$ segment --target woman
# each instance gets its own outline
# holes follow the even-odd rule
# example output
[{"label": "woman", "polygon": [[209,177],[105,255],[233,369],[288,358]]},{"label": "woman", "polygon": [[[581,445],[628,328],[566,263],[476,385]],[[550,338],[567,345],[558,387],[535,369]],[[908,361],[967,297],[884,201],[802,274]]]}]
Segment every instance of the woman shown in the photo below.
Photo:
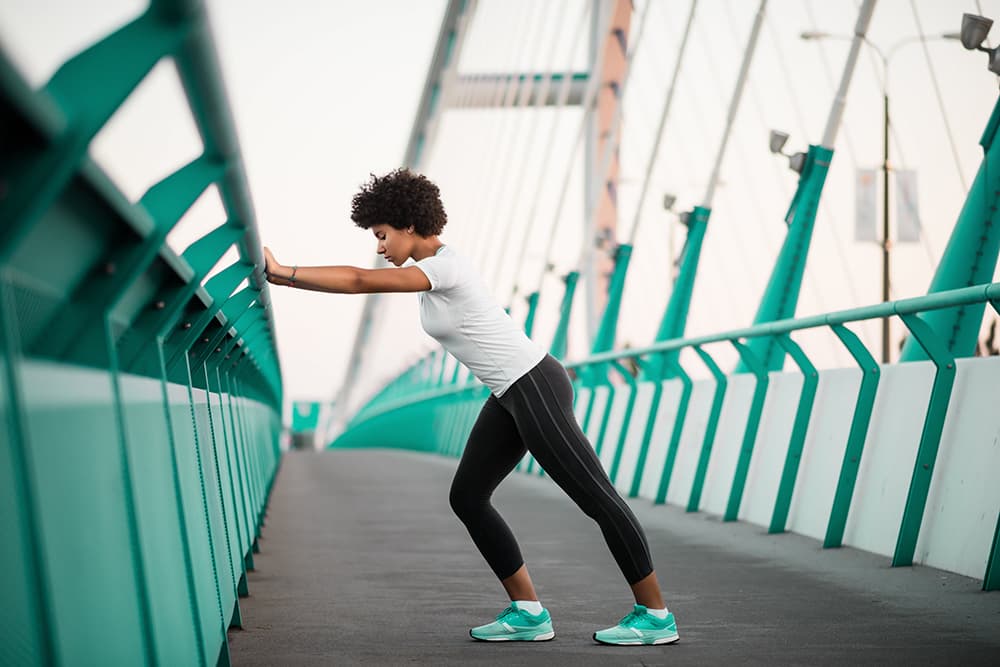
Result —
[{"label": "woman", "polygon": [[611,645],[664,644],[679,640],[674,618],[663,602],[644,533],[630,509],[615,490],[573,414],[573,388],[565,368],[521,330],[501,308],[471,262],[438,239],[447,221],[437,186],[423,176],[403,169],[370,179],[353,198],[351,219],[361,228],[370,229],[377,240],[377,252],[398,269],[363,269],[349,266],[289,267],[277,263],[268,249],[264,249],[268,280],[275,284],[338,293],[418,292],[422,328],[492,390],[472,429],[452,483],[449,503],[512,600],[492,623],[473,628],[470,636],[483,641],[544,641],[555,637],[550,615],[540,604],[514,535],[489,501],[494,490],[528,451],[552,478],[588,516],[595,520],[634,594],[635,608],[616,625],[593,634],[595,641]]}]

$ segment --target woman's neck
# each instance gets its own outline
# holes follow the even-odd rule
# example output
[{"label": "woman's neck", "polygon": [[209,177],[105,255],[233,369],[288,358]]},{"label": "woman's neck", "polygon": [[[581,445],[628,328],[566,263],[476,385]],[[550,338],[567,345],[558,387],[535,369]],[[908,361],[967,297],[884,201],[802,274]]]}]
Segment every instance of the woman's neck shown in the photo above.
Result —
[{"label": "woman's neck", "polygon": [[427,240],[427,244],[417,248],[415,248],[411,256],[415,261],[419,261],[428,257],[435,255],[437,252],[444,244],[435,236]]}]

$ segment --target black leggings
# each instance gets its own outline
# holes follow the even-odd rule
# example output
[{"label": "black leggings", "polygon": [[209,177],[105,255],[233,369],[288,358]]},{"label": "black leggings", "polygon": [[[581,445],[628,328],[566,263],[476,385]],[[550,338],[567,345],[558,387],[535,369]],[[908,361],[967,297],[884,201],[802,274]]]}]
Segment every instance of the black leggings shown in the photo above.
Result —
[{"label": "black leggings", "polygon": [[498,578],[506,580],[524,564],[517,542],[508,526],[490,502],[493,491],[514,468],[528,450],[544,470],[586,514],[598,523],[609,548],[630,586],[653,572],[651,556],[644,533],[633,513],[615,489],[577,421],[573,409],[573,388],[566,370],[556,358],[548,354],[533,369],[513,383],[500,399],[491,393],[473,427],[455,475],[450,492],[451,507],[467,528],[474,542]]}]

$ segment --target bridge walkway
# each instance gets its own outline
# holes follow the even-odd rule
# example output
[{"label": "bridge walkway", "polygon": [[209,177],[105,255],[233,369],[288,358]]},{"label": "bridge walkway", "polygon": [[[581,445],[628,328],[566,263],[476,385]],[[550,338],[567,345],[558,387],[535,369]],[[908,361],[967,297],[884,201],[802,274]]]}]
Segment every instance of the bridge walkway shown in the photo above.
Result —
[{"label": "bridge walkway", "polygon": [[244,629],[229,631],[232,665],[426,664],[629,665],[784,664],[995,664],[1000,651],[1000,594],[981,592],[979,581],[927,567],[890,568],[888,559],[850,548],[823,550],[817,541],[797,535],[766,536],[760,528],[637,500],[630,503],[646,529],[670,608],[676,613],[682,640],[674,646],[618,648],[594,644],[592,630],[614,622],[630,608],[631,597],[596,527],[549,479],[513,473],[493,498],[519,539],[543,603],[552,611],[557,636],[553,642],[488,644],[469,639],[467,627],[490,620],[505,604],[504,593],[448,506],[447,494],[456,459],[395,450],[288,452],[278,474],[248,585],[252,596],[241,600]]}]

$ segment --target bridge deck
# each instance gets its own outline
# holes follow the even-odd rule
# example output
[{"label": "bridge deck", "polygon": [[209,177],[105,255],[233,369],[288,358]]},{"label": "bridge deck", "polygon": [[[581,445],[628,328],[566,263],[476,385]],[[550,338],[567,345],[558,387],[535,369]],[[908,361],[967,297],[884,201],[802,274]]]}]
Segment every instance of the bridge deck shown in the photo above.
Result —
[{"label": "bridge deck", "polygon": [[930,568],[889,568],[887,559],[851,549],[823,551],[817,542],[795,535],[767,536],[755,525],[721,524],[717,519],[634,500],[632,504],[649,537],[669,607],[676,613],[682,640],[674,646],[619,648],[593,644],[591,631],[616,621],[631,605],[629,592],[597,529],[551,481],[513,473],[499,489],[494,500],[518,537],[541,598],[554,617],[556,640],[537,644],[474,642],[466,628],[487,621],[506,604],[505,595],[446,502],[455,460],[398,451],[371,450],[287,454],[277,479],[249,585],[252,596],[241,600],[244,629],[229,632],[233,665],[406,664],[529,664],[620,665],[897,663],[902,664],[994,664],[1000,648],[1000,594],[979,592],[979,582]]}]

